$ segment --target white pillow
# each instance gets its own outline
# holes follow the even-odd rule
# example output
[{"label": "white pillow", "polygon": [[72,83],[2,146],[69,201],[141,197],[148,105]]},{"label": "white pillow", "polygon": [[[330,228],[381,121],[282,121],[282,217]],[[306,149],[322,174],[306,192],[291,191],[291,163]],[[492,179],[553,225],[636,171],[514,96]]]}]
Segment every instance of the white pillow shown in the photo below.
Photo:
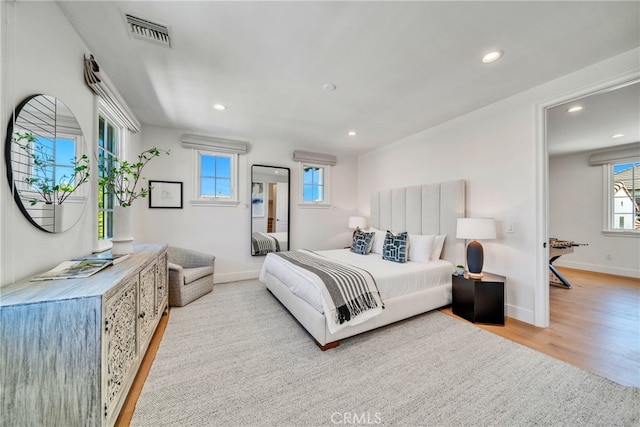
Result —
[{"label": "white pillow", "polygon": [[437,235],[435,237],[432,249],[431,256],[431,260],[436,260],[440,259],[441,254],[444,244],[446,237],[446,235]]},{"label": "white pillow", "polygon": [[429,261],[431,256],[433,244],[436,236],[434,235],[421,235],[409,234],[409,261],[419,262],[424,263]]},{"label": "white pillow", "polygon": [[368,232],[376,232],[373,241],[373,245],[370,253],[382,254],[386,235],[386,232],[377,229],[371,226]]}]

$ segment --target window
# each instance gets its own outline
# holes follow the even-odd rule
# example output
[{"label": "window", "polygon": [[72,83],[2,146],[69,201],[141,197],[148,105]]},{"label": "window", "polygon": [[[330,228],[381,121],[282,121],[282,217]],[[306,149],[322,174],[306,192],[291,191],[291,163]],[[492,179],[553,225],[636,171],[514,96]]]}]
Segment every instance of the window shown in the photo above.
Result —
[{"label": "window", "polygon": [[196,200],[191,204],[200,205],[238,205],[237,186],[237,171],[238,155],[234,153],[227,153],[199,150],[194,150],[196,161]]},{"label": "window", "polygon": [[300,192],[300,205],[311,207],[328,207],[330,203],[329,200],[329,177],[330,167],[327,165],[322,165],[306,163],[301,163]]},{"label": "window", "polygon": [[610,192],[609,209],[609,221],[608,228],[613,230],[630,231],[640,231],[640,162],[631,162],[627,163],[620,163],[609,165],[609,188]]},{"label": "window", "polygon": [[[98,176],[101,177],[108,171],[113,164],[114,158],[118,156],[122,129],[113,122],[105,115],[105,114],[99,113],[98,136],[98,145],[97,149],[98,155]],[[98,226],[97,235],[99,241],[111,239],[113,235],[113,208],[115,203],[115,199],[114,195],[105,193],[104,188],[99,186],[98,191],[98,218],[97,222]]]}]

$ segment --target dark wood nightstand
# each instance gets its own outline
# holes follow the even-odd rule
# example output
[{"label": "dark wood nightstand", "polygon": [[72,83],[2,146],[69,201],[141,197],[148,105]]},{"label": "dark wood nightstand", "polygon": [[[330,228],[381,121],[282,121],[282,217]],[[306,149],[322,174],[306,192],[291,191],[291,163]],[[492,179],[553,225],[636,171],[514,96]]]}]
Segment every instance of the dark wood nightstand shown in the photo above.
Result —
[{"label": "dark wood nightstand", "polygon": [[452,310],[454,314],[474,323],[480,323],[504,325],[504,307],[505,277],[485,272],[483,277],[480,279],[469,278],[466,272],[463,276],[458,276],[454,274],[452,280]]}]

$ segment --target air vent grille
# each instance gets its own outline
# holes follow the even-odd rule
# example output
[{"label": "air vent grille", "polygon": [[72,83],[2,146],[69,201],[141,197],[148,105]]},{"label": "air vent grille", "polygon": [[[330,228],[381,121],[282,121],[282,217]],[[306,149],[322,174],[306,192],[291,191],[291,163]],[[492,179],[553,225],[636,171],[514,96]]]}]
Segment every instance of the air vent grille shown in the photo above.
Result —
[{"label": "air vent grille", "polygon": [[159,43],[166,46],[171,47],[171,40],[169,28],[167,26],[144,19],[127,14],[125,14],[126,21],[129,32],[134,37]]}]

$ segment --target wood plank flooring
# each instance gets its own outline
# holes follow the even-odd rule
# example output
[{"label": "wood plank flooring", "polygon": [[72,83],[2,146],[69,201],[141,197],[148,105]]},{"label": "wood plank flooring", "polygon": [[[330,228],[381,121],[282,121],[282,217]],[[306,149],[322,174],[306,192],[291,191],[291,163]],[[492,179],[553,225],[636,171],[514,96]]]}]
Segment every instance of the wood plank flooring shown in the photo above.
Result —
[{"label": "wood plank flooring", "polygon": [[[636,279],[564,268],[558,268],[572,285],[571,289],[550,286],[550,328],[541,328],[507,317],[505,326],[475,325],[486,330],[619,383],[628,386],[640,387],[640,280]],[[163,317],[156,331],[115,426],[128,426],[132,418],[136,403],[154,359],[171,312]],[[467,321],[452,314],[450,306],[439,310],[462,321]]]},{"label": "wood plank flooring", "polygon": [[[526,323],[507,317],[505,326],[476,325],[486,330],[604,377],[623,385],[640,387],[640,279],[563,268],[558,268],[571,285],[571,289],[554,286],[550,286],[550,328],[538,328]],[[448,307],[440,311],[465,321],[454,315]]]}]

